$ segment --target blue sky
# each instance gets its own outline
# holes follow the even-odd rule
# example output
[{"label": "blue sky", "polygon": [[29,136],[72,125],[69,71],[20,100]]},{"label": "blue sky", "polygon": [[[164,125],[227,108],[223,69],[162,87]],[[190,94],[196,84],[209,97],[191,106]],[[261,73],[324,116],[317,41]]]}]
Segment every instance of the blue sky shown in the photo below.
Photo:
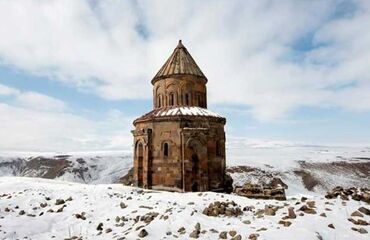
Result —
[{"label": "blue sky", "polygon": [[280,140],[312,144],[343,145],[370,145],[370,34],[367,30],[370,26],[370,5],[368,1],[252,1],[178,1],[159,1],[155,3],[148,1],[36,1],[0,1],[0,130],[0,134],[9,137],[0,141],[0,150],[51,151],[71,151],[125,149],[131,146],[132,120],[151,109],[151,79],[169,56],[180,37],[208,78],[209,108],[227,117],[227,137],[234,138]]}]

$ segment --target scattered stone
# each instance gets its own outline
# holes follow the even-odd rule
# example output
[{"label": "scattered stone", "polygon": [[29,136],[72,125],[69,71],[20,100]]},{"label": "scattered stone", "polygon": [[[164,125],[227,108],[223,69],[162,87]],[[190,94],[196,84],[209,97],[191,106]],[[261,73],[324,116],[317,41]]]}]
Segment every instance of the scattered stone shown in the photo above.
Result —
[{"label": "scattered stone", "polygon": [[47,205],[47,203],[40,203],[40,207],[43,208],[45,208]]},{"label": "scattered stone", "polygon": [[289,221],[280,220],[278,223],[283,225],[285,227],[289,227],[292,223]]},{"label": "scattered stone", "polygon": [[294,207],[289,207],[288,210],[288,217],[291,219],[295,219],[296,217],[296,215],[294,211]]},{"label": "scattered stone", "polygon": [[207,207],[203,210],[203,214],[208,216],[212,216],[216,217],[222,215],[229,217],[236,217],[242,214],[242,211],[240,207],[233,201],[229,202],[230,201],[222,202],[217,201],[213,203],[210,203],[208,207]]},{"label": "scattered stone", "polygon": [[357,188],[353,187],[345,189],[343,187],[337,186],[339,187],[336,187],[330,191],[329,190],[325,196],[325,198],[330,199],[334,199],[338,197],[339,196],[344,200],[349,200],[349,196],[351,196],[353,200],[367,202],[365,203],[370,203],[370,190],[366,188]]},{"label": "scattered stone", "polygon": [[249,220],[244,220],[243,223],[246,224],[251,224],[251,221]]},{"label": "scattered stone", "polygon": [[24,215],[25,213],[24,209],[23,211],[22,209],[19,213],[19,215]]},{"label": "scattered stone", "polygon": [[103,223],[99,223],[96,229],[99,231],[102,231],[103,229]]},{"label": "scattered stone", "polygon": [[120,205],[121,209],[123,209],[127,207],[127,205],[125,203],[121,202]]},{"label": "scattered stone", "polygon": [[232,231],[229,231],[229,235],[232,237],[233,237],[238,233],[234,230],[230,230]]},{"label": "scattered stone", "polygon": [[309,208],[315,208],[315,201],[307,201],[306,203]]},{"label": "scattered stone", "polygon": [[356,211],[352,213],[351,216],[354,217],[364,217],[364,215],[358,211]]},{"label": "scattered stone", "polygon": [[327,226],[330,228],[335,229],[334,225],[331,223]]},{"label": "scattered stone", "polygon": [[321,213],[320,216],[323,217],[327,217],[326,213]]},{"label": "scattered stone", "polygon": [[248,239],[253,240],[257,240],[259,236],[259,234],[257,234],[253,233],[255,234],[250,234],[248,238]]},{"label": "scattered stone", "polygon": [[144,215],[140,217],[140,221],[143,221],[148,224],[156,218],[159,214],[160,213],[155,212],[150,212],[148,213],[147,213]]},{"label": "scattered stone", "polygon": [[250,198],[261,199],[269,199],[282,200],[286,200],[285,191],[284,187],[280,184],[271,184],[263,185],[247,183],[242,186],[236,186],[234,189],[235,194],[246,197]]},{"label": "scattered stone", "polygon": [[232,240],[241,240],[242,238],[243,237],[239,234],[234,237],[230,239]]},{"label": "scattered stone", "polygon": [[139,233],[138,237],[139,236],[141,238],[143,238],[147,236],[148,234],[148,232],[144,229],[142,229]]},{"label": "scattered stone", "polygon": [[227,239],[227,232],[226,231],[222,231],[221,233],[220,231],[219,238],[222,239]]},{"label": "scattered stone", "polygon": [[184,234],[186,231],[184,227],[180,227],[177,232],[181,234]]},{"label": "scattered stone", "polygon": [[61,205],[65,203],[66,202],[62,199],[56,199],[55,205]]},{"label": "scattered stone", "polygon": [[108,228],[104,231],[107,233],[113,232],[112,231],[112,229],[111,228]]},{"label": "scattered stone", "polygon": [[269,216],[273,216],[277,214],[276,213],[278,209],[278,207],[273,205],[265,205],[264,214]]},{"label": "scattered stone", "polygon": [[365,234],[369,232],[365,229],[363,228],[358,228],[352,227],[351,229],[354,231],[358,232],[362,234]]},{"label": "scattered stone", "polygon": [[86,220],[85,214],[87,213],[83,212],[81,214],[77,213],[76,215],[75,213],[75,217],[78,219]]},{"label": "scattered stone", "polygon": [[305,212],[303,213],[312,214],[316,214],[316,211],[312,208],[308,207],[307,205],[303,205],[299,210]]},{"label": "scattered stone", "polygon": [[364,207],[361,207],[357,210],[366,215],[369,215],[370,217],[370,210]]},{"label": "scattered stone", "polygon": [[301,202],[305,202],[308,198],[306,197],[301,197]]},{"label": "scattered stone", "polygon": [[72,201],[73,200],[71,196],[69,197],[64,201]]},{"label": "scattered stone", "polygon": [[194,230],[190,233],[189,237],[191,238],[195,238],[195,239],[199,238],[199,234],[200,232],[196,230]]},{"label": "scattered stone", "polygon": [[361,225],[366,226],[370,224],[364,220],[360,219],[356,220],[352,218],[349,218],[348,221],[349,221],[356,225]]}]

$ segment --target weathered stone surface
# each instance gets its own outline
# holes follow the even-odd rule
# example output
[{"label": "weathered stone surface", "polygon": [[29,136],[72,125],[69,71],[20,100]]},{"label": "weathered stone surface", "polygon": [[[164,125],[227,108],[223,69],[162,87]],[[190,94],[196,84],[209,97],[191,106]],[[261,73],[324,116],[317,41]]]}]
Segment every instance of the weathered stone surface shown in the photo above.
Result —
[{"label": "weathered stone surface", "polygon": [[279,185],[275,186],[270,185],[263,186],[256,184],[247,183],[242,186],[238,186],[234,188],[234,193],[238,195],[250,198],[261,199],[269,199],[282,200],[286,200],[285,191],[284,187],[283,187]]}]

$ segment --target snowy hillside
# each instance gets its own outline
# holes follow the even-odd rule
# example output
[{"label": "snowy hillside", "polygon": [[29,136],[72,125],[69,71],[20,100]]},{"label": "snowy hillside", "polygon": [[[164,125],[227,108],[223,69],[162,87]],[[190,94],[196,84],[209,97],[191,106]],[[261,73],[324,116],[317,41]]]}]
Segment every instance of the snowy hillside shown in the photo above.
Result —
[{"label": "snowy hillside", "polygon": [[[370,215],[369,205],[359,201],[334,199],[328,200],[319,195],[309,196],[307,200],[301,199],[300,195],[290,197],[287,201],[257,200],[231,195],[207,192],[203,193],[178,193],[147,191],[117,184],[109,184],[90,185],[35,178],[1,177],[0,182],[0,239],[137,239],[141,236],[145,239],[190,239],[195,236],[201,239],[218,239],[222,237],[226,239],[250,239],[267,240],[295,239],[304,240],[321,239],[330,240],[369,239],[370,228],[368,224],[370,220]],[[216,201],[229,202],[225,215],[209,216],[203,214],[204,209],[213,203],[217,206]]]},{"label": "snowy hillside", "polygon": [[116,183],[120,178],[126,174],[132,166],[132,157],[130,153],[121,151],[115,152],[103,152],[65,153],[61,154],[55,153],[14,153],[10,152],[4,153],[0,153],[0,176],[14,176],[37,177],[62,180],[76,182],[93,184],[104,183]]},{"label": "snowy hillside", "polygon": [[[252,182],[265,183],[274,178],[280,178],[288,187],[287,191],[288,195],[313,192],[322,193],[338,185],[346,187],[355,186],[362,186],[370,188],[370,148],[362,147],[345,147],[311,146],[288,142],[274,141],[260,141],[233,138],[228,140],[227,151],[227,170],[234,180],[234,185],[242,185],[246,182]],[[56,153],[30,153],[0,152],[0,176],[16,176],[37,177],[70,181],[74,182],[94,184],[101,183],[118,183],[119,179],[126,175],[132,166],[132,153],[128,151],[117,151],[115,152]]]}]

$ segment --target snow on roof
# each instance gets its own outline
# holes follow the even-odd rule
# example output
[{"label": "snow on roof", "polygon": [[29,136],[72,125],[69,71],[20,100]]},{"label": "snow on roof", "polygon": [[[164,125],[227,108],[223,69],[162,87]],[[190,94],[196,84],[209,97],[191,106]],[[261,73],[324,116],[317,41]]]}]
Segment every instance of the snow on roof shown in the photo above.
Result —
[{"label": "snow on roof", "polygon": [[134,121],[143,120],[151,118],[169,117],[174,116],[196,116],[194,117],[201,116],[219,118],[224,118],[224,117],[216,113],[204,108],[193,106],[173,106],[169,107],[159,108],[152,110],[152,111],[145,114],[139,118]]},{"label": "snow on roof", "polygon": [[183,106],[181,107],[167,108],[161,109],[153,115],[157,116],[155,117],[168,116],[180,116],[178,115],[184,116],[182,115],[191,116],[203,116],[218,117],[222,118],[222,116],[216,113],[204,108],[192,106],[193,107],[185,107]]}]

